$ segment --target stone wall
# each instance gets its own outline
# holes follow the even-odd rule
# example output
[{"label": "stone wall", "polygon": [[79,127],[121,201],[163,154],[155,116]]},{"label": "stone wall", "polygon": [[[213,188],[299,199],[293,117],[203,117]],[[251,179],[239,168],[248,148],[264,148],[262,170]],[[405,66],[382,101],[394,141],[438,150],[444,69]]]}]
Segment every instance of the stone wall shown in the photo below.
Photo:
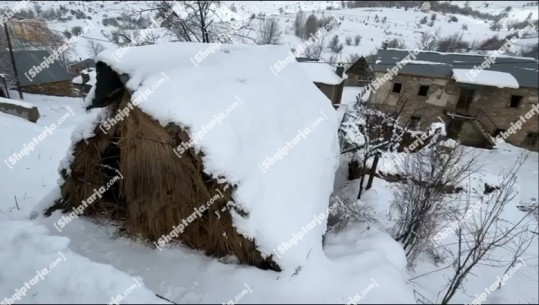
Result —
[{"label": "stone wall", "polygon": [[[494,133],[497,129],[508,130],[513,122],[517,122],[522,115],[525,122],[517,133],[508,137],[506,141],[514,145],[523,147],[534,150],[539,150],[539,146],[537,142],[534,146],[525,145],[524,143],[528,133],[539,133],[539,118],[536,112],[527,119],[524,116],[532,109],[532,105],[538,105],[538,89],[528,88],[523,88],[515,89],[505,88],[501,89],[497,88],[478,86],[476,89],[473,101],[470,107],[470,113],[474,114],[478,114],[481,121],[485,121],[484,126],[486,126],[489,132]],[[510,103],[511,95],[518,95],[523,97],[519,107],[515,108],[509,107]],[[489,119],[482,115],[480,109],[487,113]],[[493,123],[489,123],[492,119]]]},{"label": "stone wall", "polygon": [[[380,109],[389,112],[400,113],[398,122],[402,125],[408,125],[411,121],[412,116],[416,116],[420,118],[417,129],[424,129],[429,127],[431,123],[443,120],[446,122],[449,118],[445,115],[445,110],[453,110],[458,100],[459,92],[458,86],[450,83],[447,79],[429,78],[419,77],[408,75],[398,75],[391,80],[386,82],[371,94],[370,103]],[[428,85],[429,89],[426,97],[417,95],[421,85]],[[402,83],[403,85],[400,93],[393,93],[392,91],[394,82]],[[377,72],[374,77],[382,80],[384,73]]]},{"label": "stone wall", "polygon": [[50,83],[31,85],[21,87],[23,92],[38,94],[59,96],[80,97],[79,89],[75,88],[71,82],[71,80],[64,81]]},{"label": "stone wall", "polygon": [[37,107],[26,108],[26,107],[21,106],[9,103],[7,103],[0,101],[0,111],[23,118],[35,123],[39,118],[40,116]]}]

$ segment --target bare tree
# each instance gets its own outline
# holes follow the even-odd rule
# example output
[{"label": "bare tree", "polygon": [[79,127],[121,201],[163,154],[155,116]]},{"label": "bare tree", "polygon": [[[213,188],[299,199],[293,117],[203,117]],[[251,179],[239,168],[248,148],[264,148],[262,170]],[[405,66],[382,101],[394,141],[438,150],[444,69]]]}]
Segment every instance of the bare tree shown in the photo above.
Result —
[{"label": "bare tree", "polygon": [[253,29],[250,24],[255,17],[251,18],[246,22],[233,29],[229,23],[221,19],[216,9],[220,5],[220,1],[160,1],[153,6],[150,10],[156,11],[156,19],[162,20],[160,26],[167,29],[180,41],[209,43],[214,42],[222,42],[231,43],[231,37],[235,36],[241,39],[247,39],[256,41],[248,35]]},{"label": "bare tree", "polygon": [[149,45],[154,44],[162,37],[158,32],[154,30],[157,25],[153,24],[149,19],[141,15],[137,17],[133,14],[124,12],[117,20],[117,24],[110,34],[103,34],[111,41],[120,46],[130,45],[133,46]]},{"label": "bare tree", "polygon": [[[346,112],[340,127],[339,133],[343,143],[341,150],[341,154],[353,153],[352,163],[356,163],[359,168],[359,176],[352,179],[361,178],[357,199],[360,199],[363,191],[364,179],[367,173],[366,169],[368,160],[373,157],[378,158],[381,151],[394,151],[402,139],[408,128],[401,128],[397,123],[399,117],[407,103],[401,99],[396,103],[402,105],[397,113],[393,115],[388,114],[368,106],[364,98],[368,92],[366,90],[357,97],[357,101],[351,109]],[[376,168],[374,165],[371,169],[371,178],[375,174]]]},{"label": "bare tree", "polygon": [[412,267],[419,253],[427,251],[434,246],[433,238],[436,234],[438,224],[449,218],[451,213],[444,201],[447,190],[460,182],[478,168],[475,156],[472,156],[468,159],[461,147],[448,145],[443,141],[431,147],[426,147],[413,154],[408,154],[406,160],[399,165],[399,170],[407,181],[395,192],[393,201],[391,205],[392,215],[396,215],[396,224],[394,230],[394,238],[402,244],[408,259],[408,265]]},{"label": "bare tree", "polygon": [[300,10],[300,11],[297,12],[296,15],[293,26],[294,26],[294,32],[297,37],[304,38],[305,36],[305,16],[304,12]]},{"label": "bare tree", "polygon": [[306,47],[304,52],[306,57],[308,58],[312,58],[319,59],[321,55],[323,48],[325,37],[322,37],[314,43]]},{"label": "bare tree", "polygon": [[311,35],[315,34],[318,29],[318,25],[319,21],[318,20],[314,14],[311,14],[307,19],[305,23],[304,30],[304,34],[303,38],[306,39],[307,39],[312,36]]},{"label": "bare tree", "polygon": [[[455,272],[450,280],[442,300],[442,304],[447,304],[462,285],[463,281],[471,274],[471,270],[480,263],[501,264],[498,258],[492,255],[493,251],[500,248],[508,248],[514,253],[513,257],[506,270],[513,266],[518,258],[531,243],[530,239],[535,237],[531,234],[533,226],[529,223],[530,215],[536,213],[537,207],[528,211],[517,221],[511,222],[503,218],[504,209],[516,196],[515,184],[517,179],[517,173],[528,157],[522,154],[517,160],[513,168],[503,176],[499,189],[481,199],[481,207],[471,221],[460,221],[456,231],[456,244],[458,249],[456,253],[452,253],[453,257],[452,265]],[[470,210],[470,201],[468,196],[464,204],[464,211]]]},{"label": "bare tree", "polygon": [[89,39],[88,38],[86,46],[87,50],[87,54],[91,57],[94,58],[101,52],[105,50],[105,47],[101,44],[93,40]]},{"label": "bare tree", "polygon": [[440,29],[438,28],[435,33],[426,32],[422,32],[418,48],[422,50],[433,51],[436,49],[437,44],[436,37],[438,37],[440,32]]},{"label": "bare tree", "polygon": [[271,44],[275,45],[280,44],[281,40],[282,32],[279,25],[278,21],[274,18],[271,18],[260,21],[257,43],[261,45]]},{"label": "bare tree", "polygon": [[329,49],[334,53],[338,53],[343,50],[343,46],[339,41],[339,36],[337,35],[335,35],[331,40],[328,46]]},{"label": "bare tree", "polygon": [[63,35],[56,32],[49,31],[48,40],[42,44],[49,52],[53,52],[63,46],[68,47],[62,52],[58,52],[59,55],[58,60],[61,65],[63,66],[66,70],[71,61],[71,58],[73,54],[73,44],[66,44],[65,38]]},{"label": "bare tree", "polygon": [[355,37],[354,35],[354,42],[355,46],[358,46],[361,41],[361,37],[362,38],[360,35],[356,35]]}]

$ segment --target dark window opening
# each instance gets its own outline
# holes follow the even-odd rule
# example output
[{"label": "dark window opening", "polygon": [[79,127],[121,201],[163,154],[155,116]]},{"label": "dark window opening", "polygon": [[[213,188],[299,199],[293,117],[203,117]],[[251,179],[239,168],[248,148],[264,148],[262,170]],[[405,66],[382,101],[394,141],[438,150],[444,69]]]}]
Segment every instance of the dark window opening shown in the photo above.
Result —
[{"label": "dark window opening", "polygon": [[400,93],[402,89],[403,84],[401,83],[394,83],[392,91],[394,93]]},{"label": "dark window opening", "polygon": [[422,85],[421,85],[419,89],[418,94],[420,96],[427,96],[428,91],[429,87],[430,86]]},{"label": "dark window opening", "polygon": [[497,128],[494,133],[493,136],[496,137],[501,134],[501,133],[506,131],[505,129],[501,129]]},{"label": "dark window opening", "polygon": [[524,145],[527,145],[532,146],[536,145],[539,137],[539,134],[534,132],[529,132],[526,137],[524,141]]},{"label": "dark window opening", "polygon": [[421,118],[419,116],[413,115],[411,118],[410,123],[410,127],[413,128],[418,128],[419,126],[419,125]]},{"label": "dark window opening", "polygon": [[513,108],[518,108],[520,105],[522,100],[522,96],[516,95],[511,95],[510,101],[510,105],[509,106]]}]

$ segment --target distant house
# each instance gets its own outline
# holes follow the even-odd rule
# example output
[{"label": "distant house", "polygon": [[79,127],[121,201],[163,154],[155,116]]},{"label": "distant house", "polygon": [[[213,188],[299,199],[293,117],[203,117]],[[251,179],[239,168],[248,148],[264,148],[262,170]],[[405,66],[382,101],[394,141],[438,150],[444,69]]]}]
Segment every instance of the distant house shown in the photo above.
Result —
[{"label": "distant house", "polygon": [[83,70],[90,68],[95,68],[95,60],[90,58],[88,58],[86,59],[81,61],[70,65],[68,67],[68,71],[71,73],[79,75]]},{"label": "distant house", "polygon": [[65,68],[57,60],[50,63],[46,62],[44,58],[49,58],[50,52],[43,50],[35,50],[31,51],[14,51],[14,57],[18,72],[21,89],[25,92],[38,94],[62,96],[78,96],[78,92],[73,86],[71,82],[73,75],[67,72]]},{"label": "distant house", "polygon": [[362,56],[347,69],[345,73],[349,77],[345,81],[345,86],[366,86],[371,80],[373,76],[373,73],[371,68],[365,57]]},{"label": "distant house", "polygon": [[344,67],[339,66],[336,71],[333,67],[326,63],[310,62],[304,61],[306,62],[299,62],[299,64],[318,88],[329,98],[333,105],[338,105],[341,101],[344,83],[346,76],[344,73]]},{"label": "distant house", "polygon": [[296,57],[296,60],[299,62],[317,62],[320,60],[317,58],[301,57]]},{"label": "distant house", "polygon": [[72,81],[75,87],[78,87],[83,96],[86,96],[90,90],[96,83],[96,72],[95,68],[90,68],[81,71],[79,76],[76,76]]},{"label": "distant house", "polygon": [[[488,68],[484,56],[477,55],[431,52],[420,52],[414,60],[402,61],[410,52],[405,50],[388,49],[378,51],[376,63],[372,66],[375,78],[371,84],[372,93],[368,102],[383,110],[396,113],[402,109],[399,121],[420,129],[428,128],[430,123],[442,120],[446,123],[447,130],[450,136],[461,140],[463,144],[485,147],[495,145],[494,137],[501,135],[508,143],[534,150],[539,150],[538,127],[538,115],[530,110],[537,109],[538,97],[538,62],[532,58],[500,56]],[[388,70],[399,66],[398,75],[384,78]],[[522,126],[513,134],[509,134],[506,130],[514,130],[521,120]],[[482,65],[487,68],[485,71],[469,70]]]},{"label": "distant house", "polygon": [[48,28],[46,20],[40,18],[36,19],[28,19],[16,20],[12,19],[7,22],[9,28],[12,35],[12,43],[15,48],[26,46],[35,46],[36,42],[38,44],[46,42],[50,37],[50,31]]}]

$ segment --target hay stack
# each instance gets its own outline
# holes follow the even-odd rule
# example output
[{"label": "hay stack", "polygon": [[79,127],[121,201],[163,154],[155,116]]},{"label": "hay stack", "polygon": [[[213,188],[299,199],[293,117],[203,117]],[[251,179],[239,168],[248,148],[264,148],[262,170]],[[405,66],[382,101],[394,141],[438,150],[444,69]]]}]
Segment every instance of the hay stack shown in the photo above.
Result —
[{"label": "hay stack", "polygon": [[[101,198],[87,207],[84,211],[85,216],[103,218],[121,223],[123,229],[129,236],[157,242],[162,235],[168,234],[197,208],[214,198],[218,190],[224,195],[218,199],[180,234],[176,240],[191,248],[202,250],[208,255],[219,257],[234,255],[243,263],[266,269],[281,270],[270,257],[264,258],[256,248],[254,240],[250,240],[236,232],[229,212],[223,210],[228,201],[232,201],[233,185],[221,184],[203,172],[202,156],[189,149],[180,159],[172,150],[182,143],[189,141],[189,136],[181,127],[171,124],[165,127],[135,106],[126,118],[114,126],[106,134],[97,126],[94,131],[95,136],[74,144],[73,159],[69,173],[62,172],[65,182],[61,187],[62,197],[46,211],[46,215],[59,208],[64,212],[70,212],[97,189],[107,184],[119,171],[124,178],[115,183]],[[118,110],[126,107],[132,95],[124,88],[103,102],[110,110],[109,115],[114,116]],[[215,211],[219,211],[219,218]]]}]

